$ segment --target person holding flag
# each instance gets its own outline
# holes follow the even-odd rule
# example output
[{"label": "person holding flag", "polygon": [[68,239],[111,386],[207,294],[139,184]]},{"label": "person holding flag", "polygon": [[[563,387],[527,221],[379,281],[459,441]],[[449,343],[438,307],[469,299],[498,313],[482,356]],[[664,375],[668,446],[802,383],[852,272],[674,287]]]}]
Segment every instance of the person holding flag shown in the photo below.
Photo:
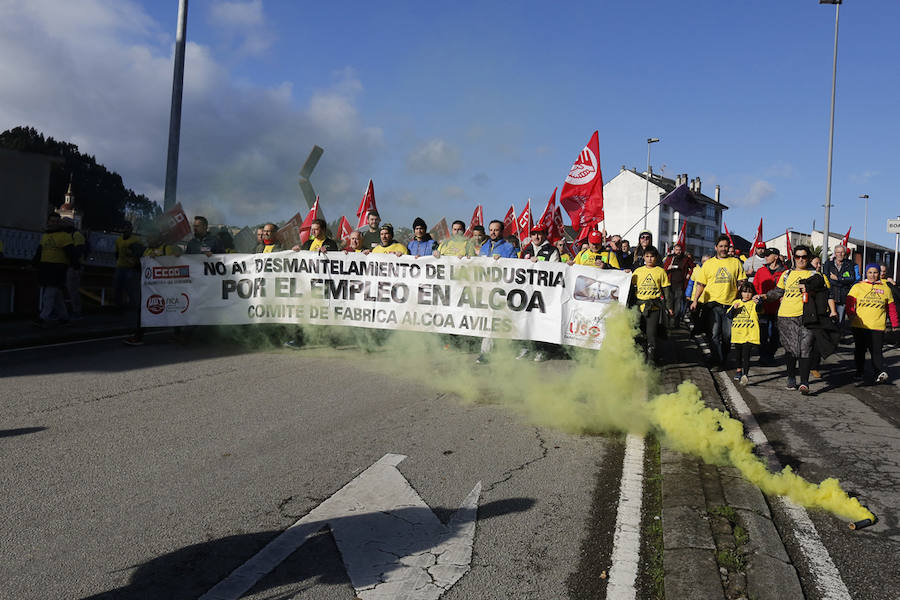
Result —
[{"label": "person holding flag", "polygon": [[753,283],[756,272],[766,266],[766,255],[767,249],[765,244],[761,239],[753,244],[754,254],[745,261],[743,267],[749,281]]},{"label": "person holding flag", "polygon": [[682,243],[676,242],[673,247],[672,254],[665,261],[664,268],[668,276],[673,299],[673,327],[679,325],[686,309],[685,296],[685,289],[694,265],[693,261],[684,252]]}]

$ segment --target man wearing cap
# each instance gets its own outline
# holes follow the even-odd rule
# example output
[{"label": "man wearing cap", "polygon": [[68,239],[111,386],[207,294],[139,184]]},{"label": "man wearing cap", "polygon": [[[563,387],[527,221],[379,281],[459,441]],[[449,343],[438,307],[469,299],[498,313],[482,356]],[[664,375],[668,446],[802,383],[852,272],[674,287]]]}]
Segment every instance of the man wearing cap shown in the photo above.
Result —
[{"label": "man wearing cap", "polygon": [[845,301],[850,289],[856,282],[854,267],[855,265],[850,259],[846,258],[847,250],[841,245],[836,245],[833,250],[833,258],[823,265],[822,272],[831,285],[831,296],[834,300],[839,317],[839,326],[843,322],[845,311]]},{"label": "man wearing cap", "polygon": [[560,253],[555,246],[549,243],[546,236],[547,232],[546,226],[538,224],[531,229],[531,242],[520,251],[520,258],[530,260],[533,262],[560,262]]},{"label": "man wearing cap", "polygon": [[380,241],[379,245],[372,249],[372,253],[379,254],[393,254],[400,256],[408,254],[408,250],[406,246],[394,240],[394,231],[393,226],[389,223],[383,223],[380,228]]},{"label": "man wearing cap", "polygon": [[600,268],[619,268],[618,258],[612,249],[602,250],[602,246],[603,238],[601,232],[595,230],[590,232],[587,239],[588,245],[579,252],[574,259],[569,260],[568,264],[573,264],[593,266]]},{"label": "man wearing cap", "polygon": [[747,276],[749,282],[753,282],[755,273],[766,265],[766,244],[762,241],[758,241],[755,245],[755,251],[754,255],[744,261],[743,268]]}]

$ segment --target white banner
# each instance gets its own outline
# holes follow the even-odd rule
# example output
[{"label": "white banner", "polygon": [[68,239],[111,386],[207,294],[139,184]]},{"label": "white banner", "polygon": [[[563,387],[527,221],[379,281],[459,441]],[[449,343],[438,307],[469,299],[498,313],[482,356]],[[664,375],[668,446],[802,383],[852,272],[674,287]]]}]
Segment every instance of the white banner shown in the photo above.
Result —
[{"label": "white banner", "polygon": [[272,323],[354,326],[529,340],[597,348],[603,336],[603,317],[613,303],[626,304],[631,277],[628,273],[591,267],[508,259],[443,257],[439,258],[334,252],[326,254],[286,251],[268,254],[191,255],[142,259],[142,325],[146,327]]}]

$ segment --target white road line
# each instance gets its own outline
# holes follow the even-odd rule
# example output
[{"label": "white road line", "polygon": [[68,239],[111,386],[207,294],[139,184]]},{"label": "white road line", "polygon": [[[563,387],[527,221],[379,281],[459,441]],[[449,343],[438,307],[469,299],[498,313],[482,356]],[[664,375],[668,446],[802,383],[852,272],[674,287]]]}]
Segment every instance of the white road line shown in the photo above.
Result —
[{"label": "white road line", "polygon": [[[807,561],[814,584],[824,600],[850,600],[851,596],[806,510],[786,497],[779,497],[775,500],[780,503],[794,524],[794,536]],[[718,372],[715,376],[726,395],[729,403],[743,423],[748,436],[766,457],[771,468],[781,470],[781,464],[750,409],[725,372]]]},{"label": "white road line", "polygon": [[606,598],[610,600],[634,600],[636,596],[635,582],[637,577],[640,554],[640,537],[643,484],[643,466],[645,446],[643,437],[629,433],[627,436],[613,544]]}]

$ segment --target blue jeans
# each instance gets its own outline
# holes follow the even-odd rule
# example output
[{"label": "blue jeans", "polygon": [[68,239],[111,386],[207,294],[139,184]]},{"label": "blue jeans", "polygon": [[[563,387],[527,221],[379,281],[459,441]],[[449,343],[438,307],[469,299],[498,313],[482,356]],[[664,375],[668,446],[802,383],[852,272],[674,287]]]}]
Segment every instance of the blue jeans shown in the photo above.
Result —
[{"label": "blue jeans", "polygon": [[728,307],[719,303],[711,302],[707,304],[708,311],[710,344],[714,363],[725,366],[731,343],[731,321],[727,316]]}]

